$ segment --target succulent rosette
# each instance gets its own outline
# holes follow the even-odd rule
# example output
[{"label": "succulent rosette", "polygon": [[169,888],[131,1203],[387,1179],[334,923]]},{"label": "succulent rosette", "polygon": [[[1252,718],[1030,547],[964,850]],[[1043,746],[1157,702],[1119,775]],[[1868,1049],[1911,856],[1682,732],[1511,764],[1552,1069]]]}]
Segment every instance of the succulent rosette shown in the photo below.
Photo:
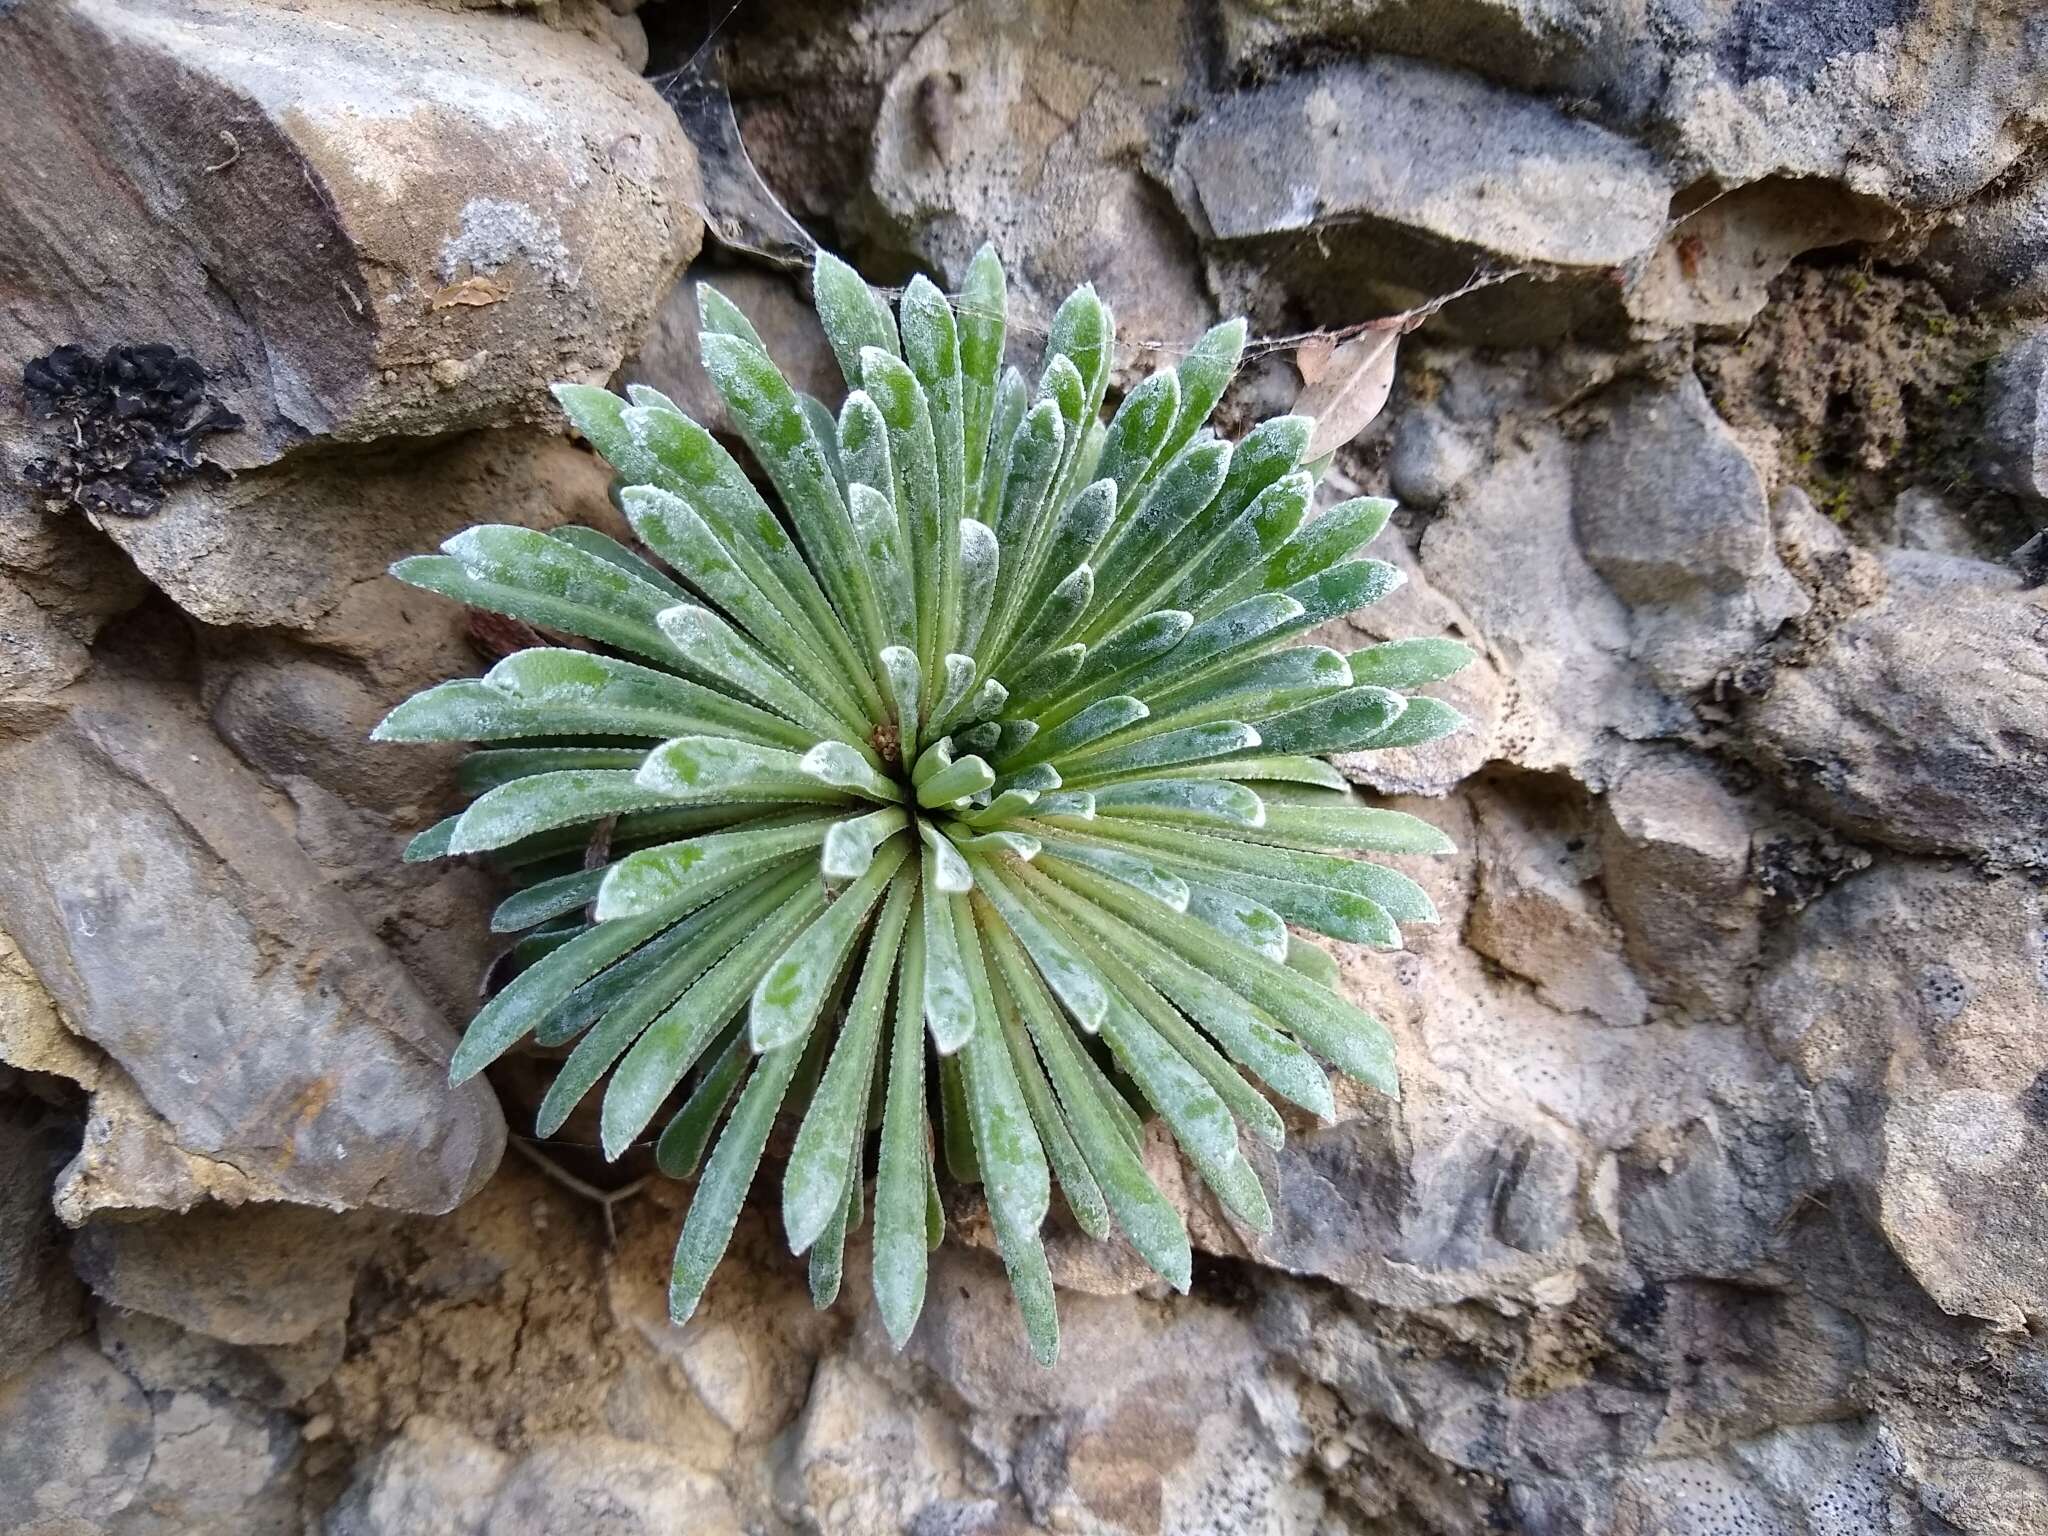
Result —
[{"label": "succulent rosette", "polygon": [[1054,1289],[1040,1233],[1056,1188],[1080,1230],[1123,1239],[1175,1288],[1190,1285],[1189,1232],[1140,1159],[1141,1127],[1156,1117],[1230,1217],[1256,1231],[1272,1219],[1242,1139],[1282,1142],[1281,1101],[1329,1117],[1327,1065],[1393,1094],[1398,1086],[1388,1032],[1338,993],[1333,961],[1291,928],[1384,948],[1436,913],[1412,879],[1354,854],[1444,853],[1449,842],[1424,820],[1360,803],[1325,755],[1415,746],[1462,723],[1446,704],[1410,693],[1470,659],[1448,639],[1398,641],[1343,653],[1307,636],[1394,589],[1397,569],[1358,554],[1389,519],[1391,502],[1361,497],[1316,512],[1310,421],[1280,416],[1230,443],[1204,426],[1241,359],[1243,322],[1226,323],[1127,392],[1107,423],[1114,321],[1091,288],[1072,294],[1053,319],[1036,382],[1005,365],[1005,275],[984,248],[956,297],[915,279],[892,308],[840,260],[819,256],[816,307],[849,389],[838,410],[792,389],[741,312],[703,286],[702,360],[750,465],[656,391],[558,387],[567,416],[612,467],[634,547],[587,528],[474,527],[393,569],[400,579],[561,638],[413,696],[377,728],[386,741],[481,743],[462,763],[467,809],[419,834],[408,859],[487,854],[520,882],[492,919],[516,940],[516,970],[471,1022],[451,1066],[462,1081],[526,1039],[566,1051],[537,1117],[544,1138],[601,1085],[602,1146],[614,1158],[653,1131],[659,1169],[696,1182],[675,1257],[670,1313],[690,1317],[727,1245],[779,1118],[795,1129],[781,1177],[782,1222],[821,1306],[832,1301],[872,1183],[872,1280],[880,1318],[899,1347],[915,1324],[945,1220],[939,1173],[980,1185],[1034,1354],[1048,1364],[1058,1351]]}]

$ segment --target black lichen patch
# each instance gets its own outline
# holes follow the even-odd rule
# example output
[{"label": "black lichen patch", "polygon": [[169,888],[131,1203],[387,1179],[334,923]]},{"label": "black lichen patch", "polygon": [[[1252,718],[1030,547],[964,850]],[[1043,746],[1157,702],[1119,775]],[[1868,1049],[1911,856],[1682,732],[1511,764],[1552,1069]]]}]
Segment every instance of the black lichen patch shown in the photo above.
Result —
[{"label": "black lichen patch", "polygon": [[79,345],[64,345],[23,365],[23,384],[30,417],[49,424],[50,456],[31,461],[24,473],[48,506],[123,517],[145,517],[159,509],[169,488],[197,476],[226,477],[227,471],[205,459],[200,446],[206,436],[240,429],[243,419],[207,390],[207,374],[197,360],[163,344],[117,345],[98,358]]}]

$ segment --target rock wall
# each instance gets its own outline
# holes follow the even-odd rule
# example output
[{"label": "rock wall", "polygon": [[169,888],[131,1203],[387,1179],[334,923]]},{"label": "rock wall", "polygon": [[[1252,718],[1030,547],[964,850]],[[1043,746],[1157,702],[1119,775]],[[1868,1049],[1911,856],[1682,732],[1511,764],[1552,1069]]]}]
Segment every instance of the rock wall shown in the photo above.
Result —
[{"label": "rock wall", "polygon": [[[2019,1536],[2048,1529],[2048,561],[2038,534],[2048,502],[2048,21],[2026,0],[1603,5],[1586,0],[751,1],[715,44],[762,187],[751,211],[704,205],[736,184],[729,142],[693,144],[643,72],[685,65],[726,6],[620,0],[17,0],[0,8],[12,95],[0,126],[0,1239],[0,1532],[8,1536],[527,1536],[573,1532],[1581,1533],[1585,1536]],[[534,1060],[452,1093],[441,1070],[489,955],[487,873],[398,865],[396,848],[449,801],[451,759],[366,742],[389,702],[486,654],[491,637],[381,571],[472,520],[610,523],[605,474],[551,422],[547,381],[643,378],[696,403],[689,276],[714,270],[798,374],[825,362],[794,279],[743,233],[770,195],[874,274],[957,277],[984,233],[1003,248],[1028,318],[1091,277],[1119,312],[1129,379],[1226,311],[1277,337],[1405,309],[1487,278],[1407,339],[1393,404],[1330,476],[1404,503],[1381,549],[1410,579],[1357,633],[1459,635],[1485,662],[1442,688],[1476,723],[1466,736],[1346,765],[1357,781],[1450,831],[1463,855],[1418,869],[1445,921],[1401,956],[1340,955],[1349,989],[1397,1032],[1404,1101],[1353,1096],[1263,1160],[1277,1223],[1255,1241],[1186,1192],[1201,1258],[1190,1297],[1160,1295],[1119,1252],[1055,1240],[1067,1347],[1056,1372],[1029,1364],[996,1260],[972,1245],[940,1257],[919,1334],[893,1355],[856,1279],[836,1312],[813,1314],[769,1217],[753,1214],[689,1329],[663,1315],[678,1191],[591,1163],[577,1133],[529,1146]],[[1240,422],[1293,401],[1294,343],[1260,344],[1227,405]]]}]

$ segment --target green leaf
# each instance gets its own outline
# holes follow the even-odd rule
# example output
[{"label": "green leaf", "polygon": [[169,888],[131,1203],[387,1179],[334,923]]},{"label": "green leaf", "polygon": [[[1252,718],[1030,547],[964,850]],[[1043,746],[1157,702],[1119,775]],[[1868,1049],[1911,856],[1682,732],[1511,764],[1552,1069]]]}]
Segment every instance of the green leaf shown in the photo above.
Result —
[{"label": "green leaf", "polygon": [[1350,750],[1367,751],[1417,746],[1460,731],[1470,723],[1466,718],[1450,706],[1427,696],[1409,698],[1407,709],[1390,725],[1379,732],[1353,744]]},{"label": "green leaf", "polygon": [[534,884],[506,899],[493,913],[490,926],[493,932],[517,932],[587,905],[594,897],[606,870],[600,868],[576,871]]},{"label": "green leaf", "polygon": [[1243,319],[1231,319],[1209,330],[1177,365],[1181,406],[1173,427],[1160,451],[1162,458],[1170,458],[1184,446],[1204,424],[1235,373],[1244,348],[1247,328]]},{"label": "green leaf", "polygon": [[1142,567],[1163,549],[1214,500],[1225,482],[1232,456],[1232,445],[1216,438],[1191,444],[1163,473],[1156,487],[1120,529],[1096,561],[1098,604],[1087,625],[1082,638],[1099,638],[1111,632],[1120,621],[1140,610],[1140,599],[1148,594],[1133,582]]},{"label": "green leaf", "polygon": [[[748,578],[790,622],[812,638],[814,649],[833,658],[837,673],[861,691],[862,698],[872,705],[858,650],[798,548],[740,467],[708,431],[671,410],[640,408],[624,412],[623,422],[633,441],[627,461],[612,459],[628,482],[651,484],[675,493],[704,521]],[[678,537],[660,513],[667,503],[643,504],[629,514],[642,541],[673,564],[680,556]]]},{"label": "green leaf", "polygon": [[519,973],[480,1010],[466,1030],[450,1061],[449,1075],[452,1085],[467,1081],[519,1041],[580,984],[673,921],[673,914],[667,912],[623,922],[598,924]]},{"label": "green leaf", "polygon": [[634,551],[599,530],[578,525],[565,525],[548,530],[548,536],[608,562],[641,580],[668,592],[675,600],[687,600],[688,592],[664,572]]},{"label": "green leaf", "polygon": [[466,794],[478,794],[514,780],[536,774],[573,769],[635,769],[645,754],[644,749],[599,747],[542,747],[477,750],[466,755],[458,769],[458,786]]},{"label": "green leaf", "polygon": [[602,988],[610,1004],[560,1067],[536,1115],[536,1135],[553,1136],[594,1085],[649,1025],[777,906],[795,896],[803,883],[804,871],[793,869],[753,882],[730,897],[699,910],[645,949],[655,953],[653,963],[637,967],[638,953],[617,969],[629,969],[634,977],[630,988]]},{"label": "green leaf", "polygon": [[693,668],[751,696],[769,709],[818,736],[830,737],[844,734],[847,727],[792,678],[767,659],[721,617],[707,608],[687,604],[668,607],[659,616],[659,627],[677,649],[691,655]]},{"label": "green leaf", "polygon": [[[601,1106],[600,1135],[606,1160],[615,1160],[638,1136],[672,1090],[743,1005],[764,972],[824,905],[821,890],[809,883],[760,921],[735,947],[646,1028],[613,1072]],[[795,1049],[768,1054],[767,1060],[798,1053]]]},{"label": "green leaf", "polygon": [[979,1022],[964,965],[952,905],[940,881],[940,855],[929,841],[924,846],[918,916],[923,964],[922,1010],[936,1049],[941,1056],[951,1056],[973,1035]]},{"label": "green leaf", "polygon": [[[783,1218],[792,1253],[805,1252],[844,1207],[846,1186],[853,1169],[847,1149],[864,1139],[867,1099],[888,993],[916,885],[913,872],[900,871],[892,879],[863,962],[860,979],[825,1072],[799,1130],[788,1161],[783,1188]],[[828,910],[828,918],[845,901]]]},{"label": "green leaf", "polygon": [[1358,498],[1339,504],[1298,528],[1278,549],[1211,593],[1206,601],[1218,608],[1258,592],[1283,590],[1327,570],[1374,538],[1384,527],[1395,505],[1384,498]]},{"label": "green leaf", "polygon": [[744,341],[765,352],[765,344],[755,327],[734,302],[707,282],[700,281],[696,287],[701,329],[705,332],[733,337]]},{"label": "green leaf", "polygon": [[1012,457],[1013,442],[1031,403],[1029,387],[1018,370],[1012,366],[1005,371],[998,387],[994,416],[991,421],[988,447],[984,460],[979,492],[969,510],[976,513],[978,520],[993,528],[997,526]]},{"label": "green leaf", "polygon": [[643,786],[679,801],[775,801],[839,802],[849,798],[850,791],[827,783],[804,767],[808,756],[705,734],[669,740],[649,753],[636,777]]},{"label": "green leaf", "polygon": [[1106,787],[1094,796],[1096,812],[1107,818],[1123,817],[1180,826],[1256,828],[1263,824],[1267,811],[1259,796],[1240,784],[1223,781],[1163,778],[1143,780]]},{"label": "green leaf", "polygon": [[751,994],[750,1033],[756,1051],[770,1051],[804,1040],[814,1025],[828,993],[874,906],[908,855],[907,842],[895,839],[880,848],[869,870],[837,897],[800,937],[795,940],[762,976]]},{"label": "green leaf", "polygon": [[1399,1091],[1390,1037],[1379,1022],[1298,974],[1224,938],[1211,929],[1124,886],[1077,867],[1043,859],[1024,873],[1029,880],[1039,869],[1128,922],[1263,1011],[1315,1053],[1347,1073],[1395,1096]]},{"label": "green leaf", "polygon": [[1144,1261],[1184,1293],[1191,1282],[1192,1255],[1188,1235],[1177,1211],[1156,1188],[1083,1064],[1084,1054],[1012,935],[999,924],[989,923],[990,947],[1053,1085],[1073,1139],[1117,1221]]},{"label": "green leaf", "polygon": [[829,885],[857,879],[868,870],[880,845],[904,829],[909,819],[905,810],[888,807],[868,814],[832,823],[824,838],[820,867],[821,875]]},{"label": "green leaf", "polygon": [[971,519],[961,519],[959,527],[962,574],[960,603],[961,617],[957,640],[962,653],[978,654],[977,647],[991,613],[1000,570],[1000,548],[994,531],[981,522]]},{"label": "green leaf", "polygon": [[1174,372],[1159,372],[1148,377],[1125,397],[1106,433],[1103,451],[1097,465],[1097,474],[1118,486],[1118,522],[1142,499],[1146,482],[1180,410],[1180,380]]},{"label": "green leaf", "polygon": [[793,1046],[759,1058],[719,1139],[691,1202],[677,1248],[669,1295],[670,1321],[682,1325],[694,1314],[704,1289],[729,1244],[738,1213],[756,1171],[770,1131],[802,1052]]},{"label": "green leaf", "polygon": [[757,826],[667,844],[631,853],[610,866],[596,896],[599,924],[660,913],[685,911],[771,863],[821,845],[838,822],[832,815],[809,816],[773,826]]},{"label": "green leaf", "polygon": [[970,489],[979,484],[987,455],[1005,339],[1006,280],[999,258],[991,245],[984,244],[971,259],[956,306],[963,399],[964,479]]},{"label": "green leaf", "polygon": [[931,1164],[924,1081],[923,973],[924,969],[923,936],[918,924],[910,924],[904,937],[895,1004],[895,1017],[877,1175],[875,1206],[873,1280],[878,1312],[895,1347],[901,1350],[922,1308],[926,1282],[926,1186]]},{"label": "green leaf", "polygon": [[1268,753],[1315,755],[1353,750],[1397,721],[1408,706],[1407,698],[1386,689],[1367,686],[1347,689],[1262,721],[1259,728],[1264,750]]},{"label": "green leaf", "polygon": [[764,353],[740,338],[707,332],[702,339],[703,363],[734,424],[773,484],[797,531],[799,543],[843,623],[871,657],[886,643],[869,577],[830,459],[798,397]]},{"label": "green leaf", "polygon": [[720,1120],[755,1058],[742,1028],[731,1028],[722,1045],[714,1045],[713,1064],[701,1077],[680,1111],[672,1118],[656,1142],[656,1167],[667,1177],[680,1180],[694,1177]]},{"label": "green leaf", "polygon": [[977,756],[960,758],[931,776],[916,789],[918,804],[926,808],[942,807],[986,789],[995,782],[995,774],[986,762]]},{"label": "green leaf", "polygon": [[1393,854],[1446,854],[1454,851],[1454,844],[1441,830],[1418,817],[1390,810],[1355,807],[1325,808],[1268,804],[1265,822],[1258,832],[1261,841],[1305,849],[1336,849]]},{"label": "green leaf", "polygon": [[1147,775],[1255,748],[1260,744],[1260,732],[1244,722],[1226,720],[1166,731],[1103,750],[1098,750],[1063,760],[1061,766],[1066,782],[1075,786],[1109,782],[1121,776]]},{"label": "green leaf", "polygon": [[1062,1114],[1021,1021],[1011,992],[998,975],[988,977],[995,1016],[999,1022],[1013,1071],[1054,1178],[1061,1190],[1078,1227],[1098,1242],[1109,1234],[1109,1212],[1099,1187]]},{"label": "green leaf", "polygon": [[824,741],[810,748],[798,762],[801,770],[821,784],[872,800],[886,802],[901,801],[903,791],[894,780],[876,771],[865,754],[846,741]]},{"label": "green leaf", "polygon": [[539,831],[570,824],[588,822],[665,803],[673,797],[641,779],[636,770],[570,770],[529,776],[506,783],[480,797],[460,817],[446,848],[452,855],[500,848]]},{"label": "green leaf", "polygon": [[[962,1048],[960,1059],[977,1162],[1001,1253],[1035,1358],[1048,1367],[1057,1358],[1058,1338],[1056,1307],[1049,1270],[1038,1233],[1049,1204],[1050,1178],[1042,1146],[1038,1141],[999,1027],[978,1030]],[[979,970],[979,943],[972,950]]]},{"label": "green leaf", "polygon": [[936,647],[941,653],[954,648],[958,629],[958,517],[965,500],[965,406],[961,373],[960,340],[952,308],[935,285],[919,274],[908,284],[898,306],[904,356],[925,397],[933,431],[940,515],[940,541],[937,550],[942,592]]},{"label": "green leaf", "polygon": [[1449,638],[1421,637],[1387,642],[1352,653],[1349,658],[1356,681],[1389,688],[1412,688],[1426,685],[1450,676],[1470,664],[1475,654],[1470,647]]},{"label": "green leaf", "polygon": [[873,347],[892,355],[899,354],[899,342],[895,323],[886,303],[859,276],[852,266],[821,248],[816,252],[814,268],[814,299],[818,315],[849,389],[860,388],[863,381],[862,350]]},{"label": "green leaf", "polygon": [[1099,1030],[1110,1006],[1110,994],[1096,973],[1060,934],[1046,924],[1009,883],[1012,871],[1024,871],[1030,867],[1013,860],[976,859],[976,888],[1022,943],[1049,986],[1080,1025],[1091,1034]]}]

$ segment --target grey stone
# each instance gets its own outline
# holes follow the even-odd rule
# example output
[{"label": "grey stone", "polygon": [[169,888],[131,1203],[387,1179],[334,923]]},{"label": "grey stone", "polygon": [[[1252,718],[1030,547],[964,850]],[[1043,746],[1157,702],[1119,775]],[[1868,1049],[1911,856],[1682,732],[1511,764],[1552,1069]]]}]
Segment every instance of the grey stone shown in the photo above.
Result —
[{"label": "grey stone", "polygon": [[1562,1011],[1586,1011],[1615,1026],[1641,1024],[1649,1007],[1641,985],[1624,958],[1621,930],[1599,900],[1595,878],[1598,873],[1587,816],[1569,795],[1541,795],[1523,791],[1508,795],[1484,789],[1475,791],[1477,889],[1463,938],[1481,953],[1534,984],[1546,1003]]},{"label": "grey stone", "polygon": [[[519,19],[328,0],[314,11],[280,4],[135,4],[66,0],[11,10],[3,20],[25,94],[0,133],[0,152],[10,164],[70,167],[69,174],[24,184],[3,221],[19,297],[0,326],[6,354],[26,359],[60,345],[171,339],[200,360],[246,427],[208,440],[213,455],[234,467],[266,462],[307,437],[421,436],[510,419],[554,419],[545,386],[557,379],[601,380],[614,370],[699,238],[692,154],[670,111],[604,42]],[[15,420],[17,373],[0,383],[7,419]]]},{"label": "grey stone", "polygon": [[297,1206],[271,1205],[236,1210],[211,1204],[184,1214],[137,1221],[108,1218],[87,1223],[75,1239],[74,1260],[81,1275],[104,1302],[171,1321],[186,1329],[230,1345],[280,1346],[301,1344],[345,1322],[357,1267],[378,1234],[376,1221]]},{"label": "grey stone", "polygon": [[1804,611],[1808,601],[1780,564],[1775,551],[1762,481],[1726,425],[1716,416],[1696,377],[1687,372],[1673,386],[1625,385],[1613,401],[1605,429],[1580,446],[1574,473],[1574,522],[1587,559],[1631,610],[1635,650],[1659,685],[1675,694],[1698,690],[1743,660],[1782,623]]},{"label": "grey stone", "polygon": [[1887,589],[1881,599],[1844,617],[1805,665],[1780,669],[1768,692],[1745,719],[1744,730],[1757,760],[1781,776],[1810,815],[1856,836],[1907,850],[1970,853],[2028,867],[2048,861],[2042,830],[2048,817],[2048,599],[2020,590],[2018,577],[2000,566],[1916,552],[1893,552],[1886,561]]},{"label": "grey stone", "polygon": [[1951,209],[1926,242],[1924,258],[1931,277],[1954,308],[1977,306],[2035,314],[2048,302],[2048,175],[2038,172],[2013,184],[2005,178],[1971,200]]},{"label": "grey stone", "polygon": [[433,552],[440,540],[470,524],[486,521],[545,527],[572,520],[624,530],[604,497],[610,474],[593,455],[547,433],[512,430],[467,434],[428,448],[359,454],[342,460],[302,456],[227,484],[181,486],[154,517],[110,524],[110,534],[148,579],[190,616],[209,626],[273,628],[322,644],[363,665],[371,683],[394,690],[435,669],[440,676],[476,660],[464,642],[460,607],[387,578],[389,564],[407,555]]},{"label": "grey stone", "polygon": [[1734,1019],[1746,1001],[1748,976],[1759,947],[1761,894],[1750,877],[1751,835],[1744,807],[1690,754],[1647,755],[1623,768],[1600,803],[1599,844],[1605,893],[1625,935],[1629,956],[1647,986],[1658,999],[1712,1018]]},{"label": "grey stone", "polygon": [[327,1381],[342,1360],[346,1346],[345,1318],[320,1327],[301,1342],[277,1346],[228,1344],[144,1312],[103,1304],[98,1311],[96,1334],[100,1350],[151,1394],[187,1390],[243,1399],[269,1408],[296,1406]]},{"label": "grey stone", "polygon": [[1885,1238],[1914,1280],[1946,1311],[2019,1328],[2048,1311],[2042,1266],[2023,1258],[2048,1246],[2048,1219],[2038,1195],[2038,1172],[2048,1141],[2039,1044],[2048,1030],[2048,972],[2042,961],[2043,908],[2039,893],[2018,877],[1989,879],[1965,869],[1893,859],[1843,883],[1802,913],[1794,947],[1758,989],[1774,1048],[1798,1070],[1810,1089],[1815,1130],[1834,1173],[1866,1192]]},{"label": "grey stone", "polygon": [[[992,241],[1008,266],[1012,333],[1021,355],[1031,354],[1060,301],[1083,282],[1093,282],[1118,319],[1120,364],[1158,363],[1157,348],[1182,347],[1216,318],[1182,221],[1139,162],[1192,63],[1181,41],[1186,0],[1140,0],[1108,10],[1080,9],[1049,26],[1014,12],[1001,20],[976,11],[931,6],[904,22],[907,48],[857,18],[848,23],[848,63],[871,75],[851,116],[812,127],[812,114],[834,110],[830,97],[798,91],[785,110],[802,128],[787,137],[783,183],[814,178],[821,133],[865,134],[868,156],[859,192],[844,205],[843,223],[866,246],[903,254],[956,289],[976,248]],[[806,38],[778,40],[795,54],[763,58],[754,66],[771,89],[786,88],[779,76],[803,69]]]},{"label": "grey stone", "polygon": [[653,1447],[590,1437],[541,1447],[516,1464],[494,1497],[483,1527],[494,1536],[548,1536],[571,1530],[594,1536],[665,1536],[681,1530],[704,1536],[740,1536],[741,1528],[718,1481],[688,1468]]},{"label": "grey stone", "polygon": [[0,1382],[27,1368],[41,1354],[81,1330],[84,1322],[79,1284],[66,1261],[58,1226],[50,1207],[50,1188],[62,1146],[54,1127],[32,1102],[0,1097],[0,1167],[9,1171],[0,1184]]},{"label": "grey stone", "polygon": [[0,1532],[8,1536],[78,1536],[103,1529],[135,1500],[150,1471],[155,1442],[150,1404],[135,1383],[85,1343],[73,1342],[43,1355],[28,1372],[0,1383],[0,1491]]},{"label": "grey stone", "polygon": [[194,1532],[231,1531],[238,1536],[299,1536],[304,1528],[300,1511],[300,1436],[293,1418],[218,1395],[176,1390],[152,1399],[156,1452],[133,1500],[107,1525],[108,1536],[186,1536]]},{"label": "grey stone", "polygon": [[1393,493],[1404,505],[1424,510],[1438,508],[1477,468],[1481,458],[1479,450],[1440,412],[1424,405],[1404,410],[1395,425],[1388,475]]},{"label": "grey stone", "polygon": [[325,1516],[325,1536],[554,1536],[571,1531],[597,1536],[663,1536],[683,1531],[711,1536],[737,1536],[740,1530],[727,1495],[714,1479],[688,1468],[653,1447],[596,1436],[553,1439],[515,1459],[442,1422],[422,1416],[360,1468],[356,1480]]},{"label": "grey stone", "polygon": [[[126,686],[78,703],[65,725],[0,757],[0,822],[6,842],[29,855],[0,869],[0,914],[76,1032],[99,1044],[139,1087],[170,1146],[214,1170],[222,1195],[328,1206],[440,1211],[459,1203],[487,1177],[502,1150],[503,1121],[484,1084],[450,1090],[444,1076],[454,1034],[351,908],[334,895],[271,811],[259,784],[198,721],[158,694]],[[68,1176],[67,1215],[157,1201],[157,1195],[92,1176],[98,1159],[92,1143]]]},{"label": "grey stone", "polygon": [[326,1536],[482,1536],[492,1495],[514,1458],[439,1420],[418,1414],[400,1434],[358,1465],[354,1481],[326,1514],[322,1528]]},{"label": "grey stone", "polygon": [[1267,70],[1335,48],[1435,58],[1527,91],[1557,94],[1608,125],[1663,142],[1688,173],[1732,188],[1774,176],[1837,182],[1900,206],[1924,211],[1945,209],[1990,183],[2017,160],[2025,126],[2042,111],[2041,40],[2030,11],[1883,0],[1849,0],[1831,5],[1618,6],[1590,0],[1453,0],[1427,6],[1401,0],[1227,0],[1223,38],[1233,72]]},{"label": "grey stone", "polygon": [[1488,755],[1528,769],[1564,769],[1599,780],[1613,732],[1632,737],[1660,734],[1680,718],[1632,659],[1631,613],[1581,550],[1573,525],[1573,451],[1560,435],[1542,431],[1498,456],[1421,536],[1420,566],[1432,585],[1469,615],[1470,629],[1508,662],[1507,684]]},{"label": "grey stone", "polygon": [[1608,303],[1607,271],[1648,255],[1661,237],[1673,186],[1655,157],[1636,143],[1463,73],[1410,59],[1383,57],[1332,65],[1250,88],[1219,101],[1183,133],[1174,149],[1175,180],[1192,222],[1235,259],[1258,264],[1319,316],[1347,319],[1457,288],[1481,262],[1532,267],[1570,282],[1495,289],[1447,312],[1493,342],[1557,334]]},{"label": "grey stone", "polygon": [[2032,330],[2000,354],[1991,367],[1986,383],[1985,416],[1981,446],[1981,472],[1988,483],[2037,503],[2048,500],[2048,327]]},{"label": "grey stone", "polygon": [[1641,333],[1679,332],[1694,326],[1719,329],[1746,326],[1770,301],[1772,284],[1801,253],[1825,247],[1876,242],[1890,235],[1900,221],[1883,203],[1826,180],[1771,177],[1718,192],[1694,209],[1681,201],[1672,227],[1651,258],[1631,273],[1623,301],[1628,314]]}]

